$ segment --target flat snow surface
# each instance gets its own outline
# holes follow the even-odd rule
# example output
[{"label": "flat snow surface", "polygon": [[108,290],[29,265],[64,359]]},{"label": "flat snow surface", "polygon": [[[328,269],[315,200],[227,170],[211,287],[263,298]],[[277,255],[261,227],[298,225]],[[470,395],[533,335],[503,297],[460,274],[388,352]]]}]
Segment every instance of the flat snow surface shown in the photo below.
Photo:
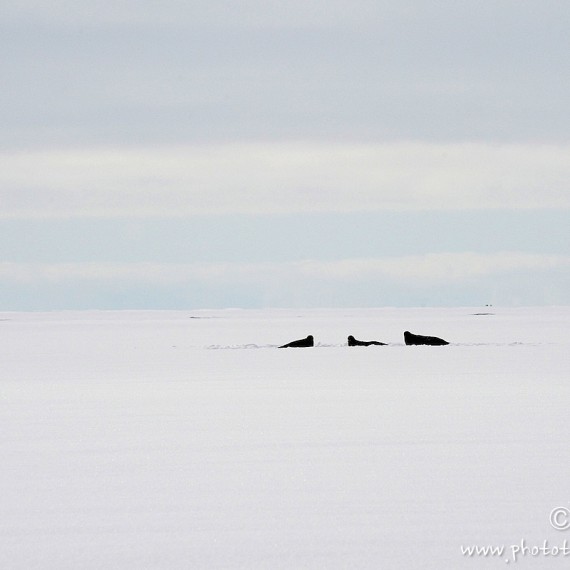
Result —
[{"label": "flat snow surface", "polygon": [[[461,545],[510,545],[519,543],[561,545],[570,533],[553,529],[548,517],[554,507],[570,508],[570,308],[442,309],[269,310],[0,313],[1,381],[0,568],[4,570],[283,569],[421,569],[504,568],[510,553],[499,558],[461,555]],[[529,568],[569,568],[570,557],[525,556],[516,566]],[[445,347],[404,346],[403,331],[443,337],[452,343]],[[279,350],[277,345],[314,334],[315,348]],[[347,347],[349,333],[362,340],[381,340],[389,346]]]}]

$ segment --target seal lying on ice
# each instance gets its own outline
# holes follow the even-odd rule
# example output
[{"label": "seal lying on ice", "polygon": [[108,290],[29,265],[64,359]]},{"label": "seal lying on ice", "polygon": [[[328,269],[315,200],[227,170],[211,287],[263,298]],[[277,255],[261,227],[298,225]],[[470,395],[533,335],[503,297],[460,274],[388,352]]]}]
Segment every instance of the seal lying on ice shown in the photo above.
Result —
[{"label": "seal lying on ice", "polygon": [[383,346],[387,344],[377,341],[361,341],[354,338],[354,336],[350,335],[348,337],[348,346],[365,346],[376,345]]},{"label": "seal lying on ice", "polygon": [[314,345],[314,339],[312,335],[308,335],[305,339],[296,340],[284,345],[279,347],[280,348],[299,347],[313,347]]},{"label": "seal lying on ice", "polygon": [[432,346],[447,345],[450,343],[438,337],[430,336],[419,335],[413,334],[408,331],[405,331],[404,334],[405,345],[428,345]]}]

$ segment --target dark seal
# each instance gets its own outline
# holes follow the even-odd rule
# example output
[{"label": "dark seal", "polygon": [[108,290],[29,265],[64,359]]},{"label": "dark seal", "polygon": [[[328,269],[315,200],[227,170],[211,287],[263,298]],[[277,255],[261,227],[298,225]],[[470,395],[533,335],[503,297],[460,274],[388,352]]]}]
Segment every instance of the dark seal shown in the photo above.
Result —
[{"label": "dark seal", "polygon": [[348,346],[366,346],[375,345],[384,346],[387,344],[377,341],[361,341],[354,338],[355,337],[351,335],[349,336],[348,337]]},{"label": "dark seal", "polygon": [[405,345],[428,345],[433,346],[448,345],[448,342],[438,337],[431,336],[417,335],[413,334],[408,331],[405,331],[404,334]]},{"label": "dark seal", "polygon": [[279,347],[280,348],[299,347],[313,347],[314,345],[314,339],[312,335],[308,335],[305,339],[296,340],[284,345]]}]

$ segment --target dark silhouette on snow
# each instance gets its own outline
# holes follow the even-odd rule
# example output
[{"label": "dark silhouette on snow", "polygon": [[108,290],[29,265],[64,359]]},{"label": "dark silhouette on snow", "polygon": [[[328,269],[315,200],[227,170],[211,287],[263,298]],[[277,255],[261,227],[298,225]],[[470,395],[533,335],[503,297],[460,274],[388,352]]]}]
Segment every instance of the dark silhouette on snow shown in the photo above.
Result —
[{"label": "dark silhouette on snow", "polygon": [[366,346],[375,345],[384,346],[387,344],[377,341],[361,341],[354,338],[354,336],[350,335],[348,337],[348,346]]},{"label": "dark silhouette on snow", "polygon": [[314,345],[314,339],[312,335],[308,335],[305,339],[296,340],[284,345],[279,347],[280,348],[299,347],[313,347]]},{"label": "dark silhouette on snow", "polygon": [[448,342],[438,337],[430,336],[419,335],[413,334],[408,331],[405,331],[404,334],[405,345],[428,345],[433,346],[448,345]]}]

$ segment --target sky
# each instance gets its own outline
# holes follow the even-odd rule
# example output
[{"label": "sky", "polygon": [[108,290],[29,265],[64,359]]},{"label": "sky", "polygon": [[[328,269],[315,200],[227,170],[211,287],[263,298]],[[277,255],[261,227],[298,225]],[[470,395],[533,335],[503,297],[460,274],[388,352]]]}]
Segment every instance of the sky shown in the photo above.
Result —
[{"label": "sky", "polygon": [[3,7],[0,22],[2,88],[0,92],[0,310],[123,309],[195,309],[199,308],[552,305],[570,305],[570,64],[570,4],[565,0],[414,0],[242,1],[202,0],[20,0]]}]

